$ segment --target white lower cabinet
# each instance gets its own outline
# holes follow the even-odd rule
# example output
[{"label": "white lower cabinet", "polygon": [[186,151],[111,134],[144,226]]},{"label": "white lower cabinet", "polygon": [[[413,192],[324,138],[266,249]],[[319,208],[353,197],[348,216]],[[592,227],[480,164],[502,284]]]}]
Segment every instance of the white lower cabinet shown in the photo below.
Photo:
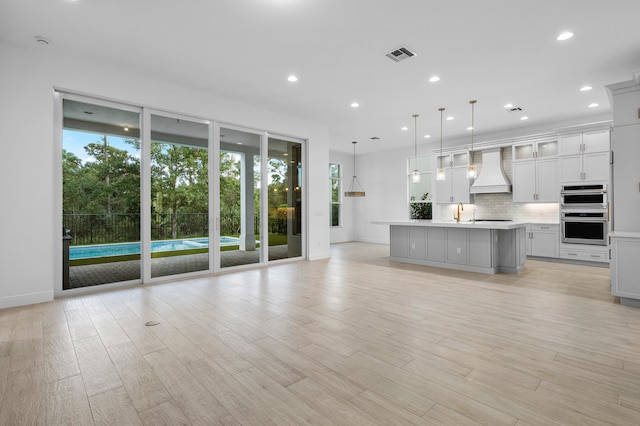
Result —
[{"label": "white lower cabinet", "polygon": [[638,273],[638,263],[640,259],[640,233],[636,232],[615,232],[610,234],[611,240],[611,261],[610,274],[611,278],[612,294],[621,298],[621,303],[627,305],[640,307],[640,276]]},{"label": "white lower cabinet", "polygon": [[555,258],[559,257],[560,238],[559,237],[559,224],[530,224],[527,228],[527,240],[526,247],[528,256]]},{"label": "white lower cabinet", "polygon": [[569,259],[590,262],[594,262],[609,263],[609,250],[607,246],[572,244],[561,244],[560,251],[560,258],[565,259]]},{"label": "white lower cabinet", "polygon": [[522,269],[526,260],[525,247],[525,226],[504,230],[483,228],[473,229],[471,224],[462,224],[454,226],[430,226],[390,225],[390,252],[392,260],[416,264],[492,274],[499,272],[512,273],[519,273]]}]

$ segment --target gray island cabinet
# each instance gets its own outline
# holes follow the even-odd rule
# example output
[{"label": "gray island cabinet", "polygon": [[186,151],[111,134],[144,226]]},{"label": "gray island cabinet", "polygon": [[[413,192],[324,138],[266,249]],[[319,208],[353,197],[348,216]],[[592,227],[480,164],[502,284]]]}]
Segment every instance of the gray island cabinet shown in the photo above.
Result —
[{"label": "gray island cabinet", "polygon": [[430,266],[491,274],[500,272],[516,274],[520,273],[526,261],[526,223],[514,222],[489,221],[467,222],[428,220],[416,221],[375,221],[371,223],[390,226],[390,258],[395,261]]}]

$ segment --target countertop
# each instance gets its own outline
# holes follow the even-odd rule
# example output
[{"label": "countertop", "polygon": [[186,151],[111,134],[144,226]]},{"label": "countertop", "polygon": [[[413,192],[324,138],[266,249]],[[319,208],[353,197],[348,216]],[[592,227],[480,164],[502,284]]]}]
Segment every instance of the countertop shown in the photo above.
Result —
[{"label": "countertop", "polygon": [[470,221],[465,221],[457,222],[454,220],[398,220],[394,221],[371,221],[372,224],[404,226],[440,227],[453,227],[464,228],[487,229],[507,230],[525,227],[531,222],[507,221],[478,221],[474,222]]},{"label": "countertop", "polygon": [[613,238],[636,238],[640,239],[640,232],[624,231],[616,231],[609,233],[609,236]]}]

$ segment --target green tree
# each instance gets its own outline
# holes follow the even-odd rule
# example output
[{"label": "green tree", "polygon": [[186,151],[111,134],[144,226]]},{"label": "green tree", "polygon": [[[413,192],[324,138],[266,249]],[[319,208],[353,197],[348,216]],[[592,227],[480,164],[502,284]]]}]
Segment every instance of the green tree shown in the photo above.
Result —
[{"label": "green tree", "polygon": [[83,188],[86,196],[85,213],[138,213],[140,208],[140,167],[139,160],[125,150],[118,149],[108,144],[105,136],[102,142],[90,143],[84,149],[91,158],[91,161],[86,162],[83,167]]},{"label": "green tree", "polygon": [[[193,213],[206,213],[208,209],[208,154],[206,149],[196,148],[174,144],[153,142],[151,152],[151,177],[152,199],[152,211],[164,217],[170,216],[170,232],[171,238],[178,238],[178,218],[180,214]],[[161,239],[165,237],[164,232],[165,227],[163,225],[159,231]]]}]

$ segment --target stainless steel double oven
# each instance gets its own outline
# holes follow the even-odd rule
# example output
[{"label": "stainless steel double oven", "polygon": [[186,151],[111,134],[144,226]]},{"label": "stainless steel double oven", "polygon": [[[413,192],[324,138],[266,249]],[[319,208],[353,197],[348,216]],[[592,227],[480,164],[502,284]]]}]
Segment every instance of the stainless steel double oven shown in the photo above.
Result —
[{"label": "stainless steel double oven", "polygon": [[607,236],[609,229],[609,204],[607,196],[607,186],[603,184],[592,184],[588,185],[566,185],[561,188],[561,205],[560,218],[563,243],[576,244],[607,245]]}]

